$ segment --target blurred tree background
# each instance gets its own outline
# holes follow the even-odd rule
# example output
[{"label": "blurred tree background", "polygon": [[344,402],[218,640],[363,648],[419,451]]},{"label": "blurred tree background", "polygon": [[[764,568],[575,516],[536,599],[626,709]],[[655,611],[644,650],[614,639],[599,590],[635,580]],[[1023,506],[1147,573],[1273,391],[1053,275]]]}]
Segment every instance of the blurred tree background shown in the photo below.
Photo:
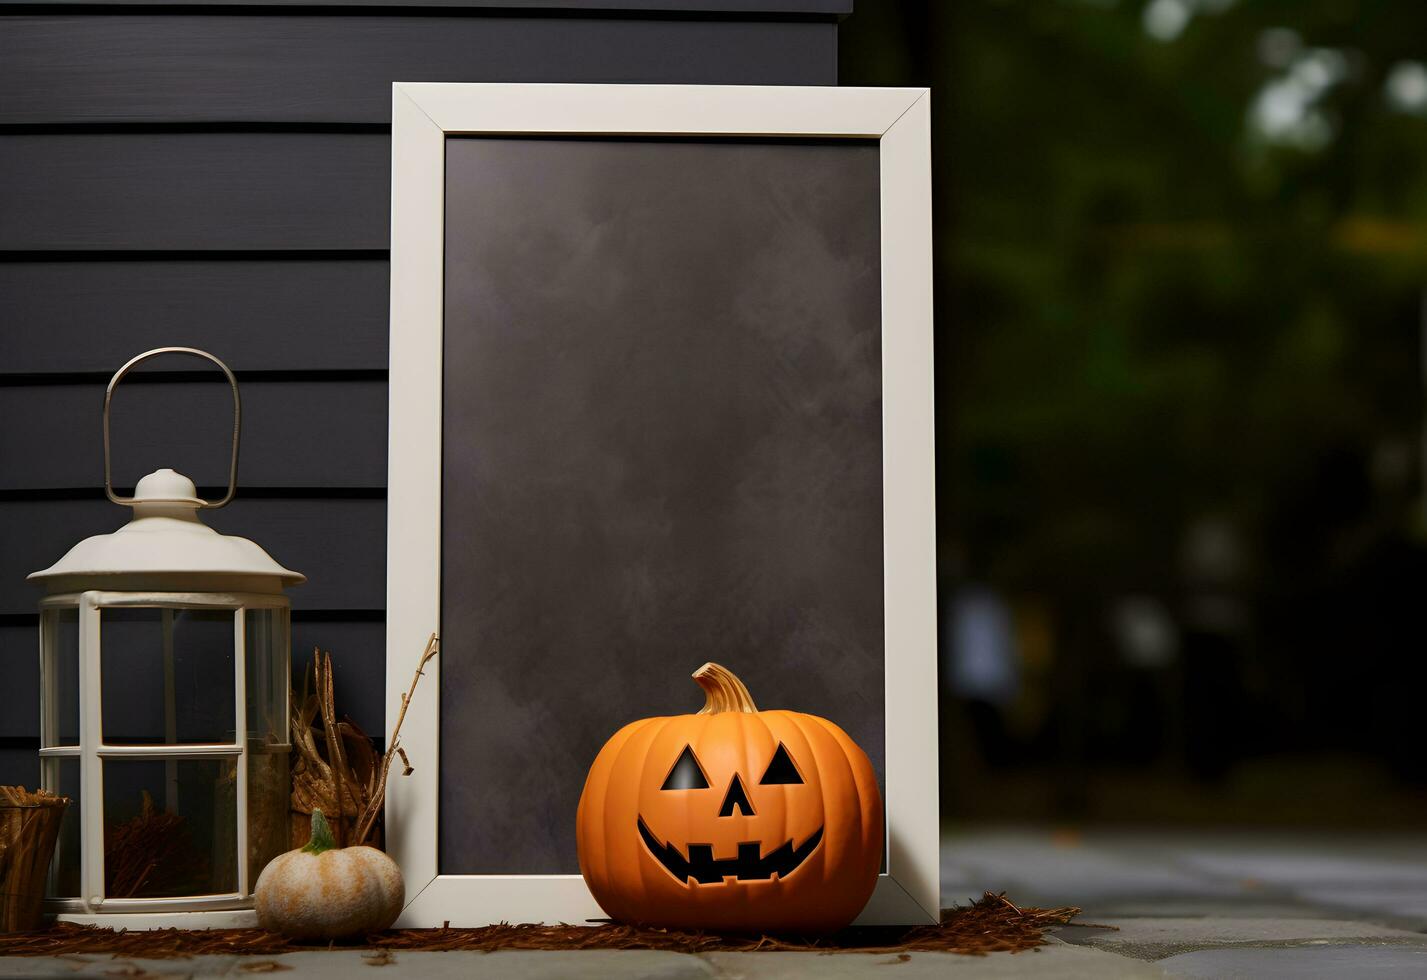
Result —
[{"label": "blurred tree background", "polygon": [[1419,744],[1427,638],[1427,552],[1424,548],[1424,343],[1427,302],[1427,5],[1406,0],[859,0],[841,31],[843,85],[929,85],[933,91],[937,288],[939,547],[943,607],[943,792],[947,817],[1384,825],[1415,823],[1427,815],[1427,758]]}]

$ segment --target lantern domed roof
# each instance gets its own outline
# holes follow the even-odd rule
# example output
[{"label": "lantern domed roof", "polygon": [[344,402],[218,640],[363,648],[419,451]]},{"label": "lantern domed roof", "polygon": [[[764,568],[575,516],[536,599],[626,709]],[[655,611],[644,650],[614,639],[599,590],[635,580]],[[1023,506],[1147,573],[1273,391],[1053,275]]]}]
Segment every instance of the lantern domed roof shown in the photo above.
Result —
[{"label": "lantern domed roof", "polygon": [[234,591],[278,593],[285,587],[303,582],[306,577],[277,563],[264,549],[246,538],[221,534],[199,520],[198,511],[204,504],[191,480],[171,469],[161,469],[140,479],[129,505],[135,511],[130,522],[112,533],[92,536],[78,543],[52,566],[27,577],[44,585],[51,594],[99,589],[159,591]]}]

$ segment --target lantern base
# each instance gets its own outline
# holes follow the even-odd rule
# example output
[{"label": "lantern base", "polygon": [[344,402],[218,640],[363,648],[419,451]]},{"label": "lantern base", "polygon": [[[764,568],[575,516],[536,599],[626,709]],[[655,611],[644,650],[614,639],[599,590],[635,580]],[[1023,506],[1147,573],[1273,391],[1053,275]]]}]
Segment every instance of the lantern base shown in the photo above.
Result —
[{"label": "lantern base", "polygon": [[250,909],[178,912],[114,912],[101,914],[63,913],[56,916],[56,921],[133,931],[174,928],[188,930],[243,928],[256,928],[258,924],[256,911]]}]

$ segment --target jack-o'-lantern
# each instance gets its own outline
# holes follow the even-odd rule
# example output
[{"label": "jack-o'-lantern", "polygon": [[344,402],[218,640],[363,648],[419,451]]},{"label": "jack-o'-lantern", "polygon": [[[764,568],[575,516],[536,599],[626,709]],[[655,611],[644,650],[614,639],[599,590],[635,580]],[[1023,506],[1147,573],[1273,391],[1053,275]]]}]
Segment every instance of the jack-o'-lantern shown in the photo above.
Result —
[{"label": "jack-o'-lantern", "polygon": [[727,669],[710,662],[692,675],[706,693],[706,705],[696,714],[642,719],[625,726],[607,742],[592,765],[577,811],[577,838],[581,871],[596,901],[615,920],[648,925],[738,931],[827,931],[847,925],[863,909],[876,883],[884,851],[882,807],[875,774],[867,756],[839,726],[819,717],[787,710],[758,711],[745,685]]}]

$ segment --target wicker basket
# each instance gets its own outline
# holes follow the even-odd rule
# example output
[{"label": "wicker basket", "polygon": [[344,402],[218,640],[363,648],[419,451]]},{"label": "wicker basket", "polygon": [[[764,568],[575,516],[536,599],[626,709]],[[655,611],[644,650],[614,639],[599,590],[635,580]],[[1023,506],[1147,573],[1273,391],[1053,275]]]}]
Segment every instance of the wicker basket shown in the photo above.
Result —
[{"label": "wicker basket", "polygon": [[19,787],[0,786],[0,932],[33,931],[43,926],[43,904],[47,876],[68,798],[55,796],[45,791],[31,793]]}]

